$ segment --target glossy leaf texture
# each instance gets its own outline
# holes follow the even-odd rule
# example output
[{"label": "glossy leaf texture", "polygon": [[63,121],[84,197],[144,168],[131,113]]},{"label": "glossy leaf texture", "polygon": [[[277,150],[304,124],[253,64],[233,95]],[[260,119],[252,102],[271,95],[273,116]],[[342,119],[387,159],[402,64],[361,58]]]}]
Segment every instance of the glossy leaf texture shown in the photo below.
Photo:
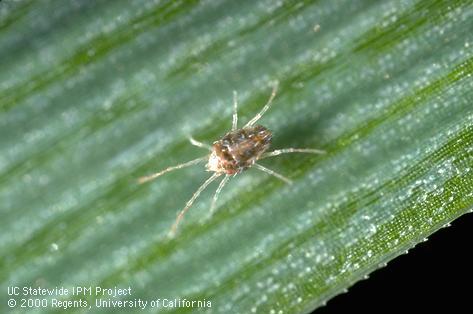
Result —
[{"label": "glossy leaf texture", "polygon": [[[0,291],[7,291],[8,286],[72,287],[76,286],[131,287],[133,296],[114,299],[178,299],[211,301],[211,308],[167,307],[149,308],[145,311],[231,313],[307,313],[473,208],[473,5],[471,1],[373,1],[331,0],[309,1],[142,1],[0,1]],[[276,80],[280,86],[272,108],[259,122],[273,131],[272,148],[301,147],[324,149],[325,155],[289,154],[263,160],[259,162],[295,181],[291,186],[253,168],[231,179],[220,195],[215,214],[208,214],[217,181],[208,187],[189,211],[173,239],[166,236],[176,216],[194,192],[210,175],[202,164],[166,174],[153,182],[138,185],[137,178],[207,154],[207,150],[189,145],[188,136],[210,144],[231,129],[233,89],[238,92],[240,127],[263,107]],[[96,295],[81,298],[95,306]],[[60,300],[77,300],[82,297],[68,295]],[[50,306],[36,311],[53,311]]]}]

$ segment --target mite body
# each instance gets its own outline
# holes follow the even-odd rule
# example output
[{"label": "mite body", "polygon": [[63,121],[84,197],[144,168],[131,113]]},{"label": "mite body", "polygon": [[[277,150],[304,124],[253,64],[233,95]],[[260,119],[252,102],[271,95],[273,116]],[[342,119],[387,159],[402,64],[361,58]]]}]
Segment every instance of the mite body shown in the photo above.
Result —
[{"label": "mite body", "polygon": [[272,132],[264,126],[255,124],[271,106],[272,101],[276,95],[277,85],[275,85],[269,99],[260,112],[243,127],[238,130],[237,95],[234,90],[234,106],[232,126],[231,131],[225,134],[221,139],[216,141],[210,146],[190,138],[191,144],[203,148],[207,149],[211,152],[203,157],[192,160],[188,162],[167,168],[159,172],[140,178],[138,182],[143,183],[152,180],[168,172],[186,167],[207,161],[206,167],[207,171],[213,172],[213,175],[206,180],[197,190],[186,204],[184,208],[179,212],[175,221],[171,228],[169,235],[174,235],[178,225],[184,216],[186,212],[205,188],[211,183],[219,177],[223,175],[224,177],[220,182],[212,200],[210,214],[213,213],[219,195],[221,191],[230,178],[250,168],[255,168],[279,179],[287,183],[292,184],[291,180],[280,174],[257,163],[258,160],[286,153],[304,153],[321,154],[325,152],[317,149],[303,148],[289,148],[276,150],[267,152],[271,144],[272,138]]},{"label": "mite body", "polygon": [[229,132],[213,144],[212,151],[207,164],[207,170],[219,173],[224,173],[227,175],[235,175],[251,167],[268,149],[271,143],[272,137],[272,133],[266,128],[260,125],[256,125]]}]

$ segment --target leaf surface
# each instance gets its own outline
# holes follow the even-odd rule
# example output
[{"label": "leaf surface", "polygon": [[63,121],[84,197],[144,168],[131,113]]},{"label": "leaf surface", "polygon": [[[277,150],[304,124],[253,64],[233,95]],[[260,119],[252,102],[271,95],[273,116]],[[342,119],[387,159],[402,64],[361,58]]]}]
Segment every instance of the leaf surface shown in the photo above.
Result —
[{"label": "leaf surface", "polygon": [[[79,1],[67,4],[60,0],[40,1],[0,1],[0,222],[1,290],[9,286],[71,287],[76,286],[131,287],[133,296],[116,299],[179,299],[211,301],[211,308],[200,308],[215,313],[308,313],[388,261],[416,245],[438,229],[473,209],[473,6],[471,1],[351,1],[347,0],[287,1]],[[273,131],[273,148],[302,147],[324,149],[325,155],[289,154],[263,160],[261,164],[294,180],[291,186],[253,168],[231,179],[221,193],[214,216],[208,213],[217,182],[212,184],[189,210],[174,239],[166,236],[176,216],[201,183],[210,176],[203,164],[175,171],[147,184],[137,185],[137,178],[204,155],[208,152],[188,144],[188,135],[210,144],[231,129],[233,89],[239,93],[239,126],[250,120],[265,104],[276,80],[280,86],[272,107],[259,122]],[[149,302],[146,311],[191,312],[199,308],[180,307],[152,309]],[[98,296],[82,297],[93,306]],[[69,295],[60,299],[77,300],[81,297]]]}]

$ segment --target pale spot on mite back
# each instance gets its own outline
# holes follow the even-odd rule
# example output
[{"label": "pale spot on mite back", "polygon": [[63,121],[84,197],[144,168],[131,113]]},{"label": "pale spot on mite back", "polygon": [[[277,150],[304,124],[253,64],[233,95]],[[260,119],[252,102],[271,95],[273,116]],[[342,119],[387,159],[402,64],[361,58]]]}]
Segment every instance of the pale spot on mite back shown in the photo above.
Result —
[{"label": "pale spot on mite back", "polygon": [[171,228],[169,235],[174,235],[180,222],[184,216],[186,212],[205,188],[216,179],[221,176],[224,176],[219,185],[212,199],[212,203],[209,214],[213,213],[219,195],[221,191],[230,178],[252,167],[271,175],[289,184],[293,182],[286,177],[257,163],[258,160],[287,153],[304,153],[321,154],[326,153],[322,150],[307,148],[289,148],[276,150],[267,152],[271,144],[273,133],[267,128],[256,123],[270,107],[277,91],[277,82],[273,88],[270,98],[260,112],[241,128],[237,127],[238,121],[237,106],[237,94],[234,90],[233,106],[234,108],[231,132],[227,132],[222,138],[214,142],[212,146],[200,142],[190,137],[190,144],[207,149],[211,152],[207,155],[175,166],[169,167],[159,172],[140,178],[139,183],[148,182],[168,172],[186,167],[207,161],[206,168],[208,172],[213,172],[212,176],[207,179],[197,190],[179,213],[174,223]]}]

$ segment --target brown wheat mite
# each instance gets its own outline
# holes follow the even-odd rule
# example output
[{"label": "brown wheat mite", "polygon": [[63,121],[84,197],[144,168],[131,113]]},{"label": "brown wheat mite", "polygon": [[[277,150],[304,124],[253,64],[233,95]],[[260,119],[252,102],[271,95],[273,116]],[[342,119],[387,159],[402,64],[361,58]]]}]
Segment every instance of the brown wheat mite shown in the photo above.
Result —
[{"label": "brown wheat mite", "polygon": [[238,116],[237,111],[237,94],[235,90],[233,93],[233,118],[231,131],[225,134],[220,140],[216,141],[210,146],[190,138],[191,144],[209,150],[211,154],[175,166],[169,167],[159,172],[139,178],[139,183],[147,182],[173,170],[184,168],[207,160],[206,167],[208,171],[214,172],[197,190],[179,213],[170,231],[170,235],[174,235],[178,225],[184,216],[186,212],[205,188],[216,179],[222,175],[224,175],[213,197],[209,214],[213,214],[218,197],[224,186],[230,178],[253,166],[257,169],[275,177],[287,183],[292,184],[291,180],[280,174],[257,163],[258,160],[286,153],[306,153],[321,154],[325,152],[317,149],[301,148],[289,148],[276,150],[267,152],[272,140],[272,132],[263,126],[255,124],[270,107],[277,91],[277,84],[275,84],[270,97],[266,104],[258,114],[253,118],[243,127],[239,129],[237,127]]}]

